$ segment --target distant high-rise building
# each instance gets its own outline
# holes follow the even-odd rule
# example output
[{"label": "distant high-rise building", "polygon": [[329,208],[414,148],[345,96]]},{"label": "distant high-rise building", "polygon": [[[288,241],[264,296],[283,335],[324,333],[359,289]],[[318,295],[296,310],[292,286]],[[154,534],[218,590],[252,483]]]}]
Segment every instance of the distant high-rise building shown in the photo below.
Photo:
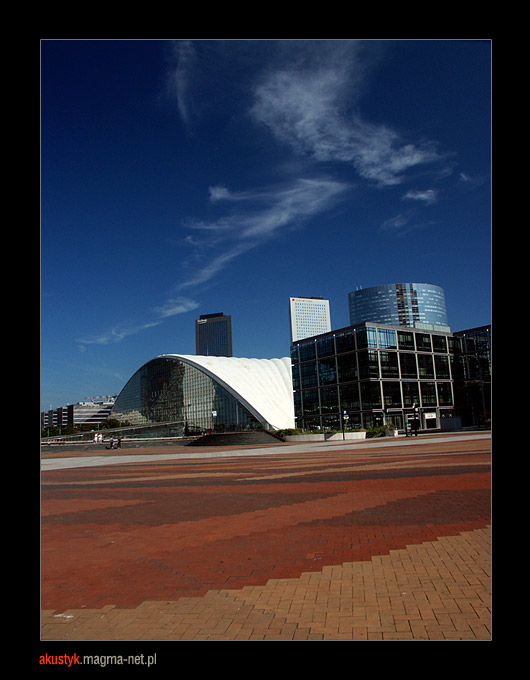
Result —
[{"label": "distant high-rise building", "polygon": [[444,290],[440,286],[424,283],[395,283],[359,289],[348,294],[350,324],[354,325],[365,322],[369,322],[444,331],[449,331]]},{"label": "distant high-rise building", "polygon": [[316,335],[331,331],[331,326],[329,300],[326,300],[320,297],[290,297],[290,316],[291,338],[292,342]]},{"label": "distant high-rise building", "polygon": [[196,343],[196,355],[211,356],[219,356],[232,357],[232,337],[231,316],[220,313],[201,315],[199,319],[195,321]]}]

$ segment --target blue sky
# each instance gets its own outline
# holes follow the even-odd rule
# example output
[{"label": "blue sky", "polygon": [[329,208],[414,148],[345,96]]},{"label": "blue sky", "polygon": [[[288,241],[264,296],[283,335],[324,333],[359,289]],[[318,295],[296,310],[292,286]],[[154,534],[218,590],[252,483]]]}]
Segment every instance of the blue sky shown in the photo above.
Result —
[{"label": "blue sky", "polygon": [[161,353],[195,354],[194,321],[202,314],[221,312],[232,315],[234,356],[269,358],[289,355],[289,296],[321,296],[330,300],[333,329],[349,325],[347,293],[357,288],[396,282],[428,282],[444,287],[450,325],[454,331],[491,323],[491,279],[491,46],[489,41],[212,40],[208,41],[45,40],[41,44],[41,408],[56,407],[94,396],[118,394],[137,368]]}]

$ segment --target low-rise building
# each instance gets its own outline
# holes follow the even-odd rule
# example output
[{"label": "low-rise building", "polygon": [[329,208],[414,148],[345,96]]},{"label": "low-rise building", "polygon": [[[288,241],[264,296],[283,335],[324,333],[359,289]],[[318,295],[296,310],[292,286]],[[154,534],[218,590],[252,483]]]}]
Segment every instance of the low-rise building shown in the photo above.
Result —
[{"label": "low-rise building", "polygon": [[[295,342],[291,346],[295,416],[298,428],[307,429],[367,429],[392,423],[398,430],[405,430],[409,420],[419,415],[421,430],[443,428],[445,419],[453,419],[463,416],[469,421],[468,413],[463,407],[460,384],[467,381],[468,376],[469,352],[465,340],[470,335],[454,335],[449,332],[436,332],[415,328],[365,322]],[[486,378],[486,369],[482,367],[482,378]],[[479,422],[462,422],[471,425]],[[485,397],[484,408],[488,408]]]}]

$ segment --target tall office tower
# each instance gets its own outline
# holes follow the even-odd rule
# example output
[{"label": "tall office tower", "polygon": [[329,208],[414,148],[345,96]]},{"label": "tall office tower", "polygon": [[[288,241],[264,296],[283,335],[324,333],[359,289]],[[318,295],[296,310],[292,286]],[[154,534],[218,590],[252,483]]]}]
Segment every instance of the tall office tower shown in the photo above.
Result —
[{"label": "tall office tower", "polygon": [[330,331],[331,327],[330,312],[329,301],[319,297],[290,297],[290,316],[291,338],[292,342]]},{"label": "tall office tower", "polygon": [[366,321],[375,323],[422,328],[450,332],[448,324],[444,290],[440,286],[424,283],[399,283],[393,284],[381,285],[355,291],[348,293],[350,324],[355,325]]},{"label": "tall office tower", "polygon": [[200,315],[200,319],[195,321],[196,341],[196,355],[232,357],[232,338],[231,315],[226,316],[222,313]]}]

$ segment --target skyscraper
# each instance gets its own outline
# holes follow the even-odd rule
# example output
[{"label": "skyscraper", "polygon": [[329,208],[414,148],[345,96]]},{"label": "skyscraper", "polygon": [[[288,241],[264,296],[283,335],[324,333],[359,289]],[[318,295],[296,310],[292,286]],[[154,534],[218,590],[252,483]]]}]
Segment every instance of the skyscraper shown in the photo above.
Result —
[{"label": "skyscraper", "polygon": [[430,328],[435,330],[450,331],[448,324],[444,291],[440,286],[424,283],[396,283],[376,286],[348,293],[350,324],[355,325],[366,321],[376,323],[422,328]]},{"label": "skyscraper", "polygon": [[196,343],[196,355],[232,357],[232,339],[231,316],[226,316],[222,313],[200,315],[200,319],[195,321]]},{"label": "skyscraper", "polygon": [[329,301],[319,297],[290,297],[290,316],[291,338],[292,342],[330,331],[331,327]]}]

